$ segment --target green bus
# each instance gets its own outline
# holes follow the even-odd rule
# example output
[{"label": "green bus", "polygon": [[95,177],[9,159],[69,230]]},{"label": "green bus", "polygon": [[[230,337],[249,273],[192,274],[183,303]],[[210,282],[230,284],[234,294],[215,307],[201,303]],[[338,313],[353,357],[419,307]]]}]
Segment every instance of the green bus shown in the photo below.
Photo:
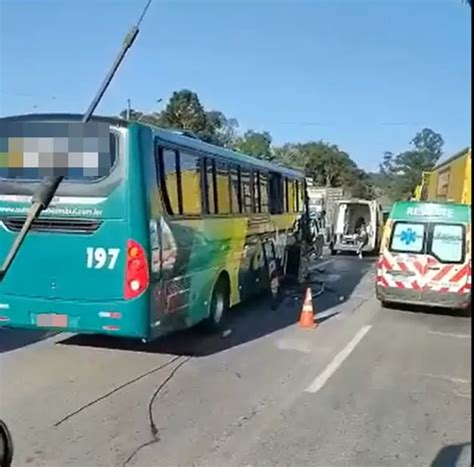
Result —
[{"label": "green bus", "polygon": [[[187,328],[200,323],[210,328],[219,327],[229,308],[256,294],[268,285],[266,259],[271,253],[284,272],[288,247],[296,241],[296,226],[304,210],[305,180],[303,173],[206,143],[190,135],[115,118],[93,117],[92,121],[106,124],[109,138],[110,167],[107,172],[94,176],[71,173],[60,185],[51,204],[35,221],[6,275],[0,281],[0,326],[27,328],[58,329],[75,333],[111,334],[150,340],[175,330]],[[22,130],[21,135],[6,135],[11,147],[0,147],[0,263],[4,258],[23,224],[33,194],[40,184],[40,179],[27,170],[10,170],[23,157],[17,140],[41,138],[37,131],[29,135]],[[57,114],[36,114],[2,118],[0,124],[4,129],[33,122],[80,122],[81,115]]]}]

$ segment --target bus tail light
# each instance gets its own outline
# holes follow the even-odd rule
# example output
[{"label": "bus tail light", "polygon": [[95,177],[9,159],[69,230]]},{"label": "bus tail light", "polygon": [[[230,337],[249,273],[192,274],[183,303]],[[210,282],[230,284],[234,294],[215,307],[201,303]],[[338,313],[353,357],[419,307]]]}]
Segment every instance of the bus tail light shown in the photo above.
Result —
[{"label": "bus tail light", "polygon": [[133,240],[129,240],[127,243],[127,249],[126,266],[125,283],[124,296],[126,300],[132,299],[137,297],[146,290],[149,284],[149,277],[148,264],[144,248],[137,242]]}]

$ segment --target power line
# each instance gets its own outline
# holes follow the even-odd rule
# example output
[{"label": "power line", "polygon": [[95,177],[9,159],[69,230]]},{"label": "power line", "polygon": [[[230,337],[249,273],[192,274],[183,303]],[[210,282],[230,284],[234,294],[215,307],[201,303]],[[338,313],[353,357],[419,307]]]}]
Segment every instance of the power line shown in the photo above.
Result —
[{"label": "power line", "polygon": [[152,0],[148,0],[147,4],[146,4],[138,21],[136,26],[139,27],[147,12],[152,2]]}]

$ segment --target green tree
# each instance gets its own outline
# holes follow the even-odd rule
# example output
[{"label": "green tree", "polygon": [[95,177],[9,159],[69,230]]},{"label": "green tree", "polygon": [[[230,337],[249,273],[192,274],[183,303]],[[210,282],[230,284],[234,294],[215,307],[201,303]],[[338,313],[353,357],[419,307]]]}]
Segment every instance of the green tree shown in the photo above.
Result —
[{"label": "green tree", "polygon": [[356,198],[367,199],[375,199],[379,197],[379,194],[374,183],[373,182],[370,174],[359,168],[358,168],[353,171],[349,177],[348,181],[346,182],[351,192],[352,196]]},{"label": "green tree", "polygon": [[413,193],[416,187],[421,181],[423,171],[430,171],[436,164],[441,156],[444,143],[442,136],[430,129],[426,128],[416,134],[410,142],[412,148],[397,155],[386,151],[380,167],[380,171],[383,176],[383,182],[389,195],[394,201],[409,198]]},{"label": "green tree", "polygon": [[[130,119],[132,120],[150,124],[164,128],[180,130],[194,134],[204,141],[214,144],[226,147],[232,147],[237,137],[238,122],[234,119],[227,119],[223,113],[219,111],[206,111],[201,103],[197,94],[187,89],[174,92],[165,108],[162,112],[148,114],[132,109],[130,113]],[[122,118],[127,118],[127,109],[119,113]]]},{"label": "green tree", "polygon": [[288,166],[304,170],[307,176],[311,177],[317,185],[329,187],[343,187],[349,189],[354,197],[371,198],[375,196],[372,182],[369,176],[362,169],[358,168],[356,164],[347,153],[339,149],[337,145],[332,144],[322,141],[293,144],[289,143],[274,149],[274,154],[278,161]]},{"label": "green tree", "polygon": [[273,160],[275,156],[271,148],[272,140],[270,133],[266,132],[257,132],[253,130],[247,130],[243,136],[238,138],[234,145],[235,149],[245,154],[266,160]]},{"label": "green tree", "polygon": [[[143,123],[154,125],[159,125],[159,114],[155,113],[148,114],[134,109],[130,109],[130,121],[139,121]],[[119,115],[122,119],[127,119],[128,114],[128,110],[122,110]]]},{"label": "green tree", "polygon": [[214,121],[210,119],[199,99],[197,94],[187,89],[174,92],[169,101],[166,107],[159,115],[158,122],[161,127],[168,128],[179,129],[192,132],[199,136],[209,137],[212,133]]},{"label": "green tree", "polygon": [[442,151],[444,143],[442,136],[430,129],[426,128],[420,132],[415,135],[411,142],[415,149],[417,151],[424,154],[426,158],[427,164],[435,164],[442,154]]},{"label": "green tree", "polygon": [[304,170],[306,165],[305,155],[301,149],[301,145],[293,143],[287,143],[280,147],[276,147],[272,148],[272,151],[274,159],[275,160],[286,166],[302,170]]},{"label": "green tree", "polygon": [[213,110],[207,112],[208,122],[208,133],[205,137],[208,142],[228,148],[232,148],[235,146],[238,136],[237,137],[238,121],[232,118],[228,119],[222,112]]},{"label": "green tree", "polygon": [[318,185],[322,185],[328,187],[334,187],[343,186],[348,183],[349,179],[353,174],[357,166],[352,160],[348,154],[338,148],[337,145],[327,143],[323,141],[305,143],[298,145],[300,155],[294,159],[304,161],[304,168],[308,176],[312,177]]}]

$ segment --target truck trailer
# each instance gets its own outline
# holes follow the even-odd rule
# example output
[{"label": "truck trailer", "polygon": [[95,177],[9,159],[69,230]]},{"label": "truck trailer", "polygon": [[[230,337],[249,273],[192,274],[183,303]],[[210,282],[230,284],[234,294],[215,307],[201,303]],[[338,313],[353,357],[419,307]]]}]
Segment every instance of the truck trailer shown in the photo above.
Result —
[{"label": "truck trailer", "polygon": [[415,194],[415,200],[422,201],[457,203],[471,205],[471,148],[466,148],[438,164],[432,171],[424,173],[421,185],[417,187]]}]

